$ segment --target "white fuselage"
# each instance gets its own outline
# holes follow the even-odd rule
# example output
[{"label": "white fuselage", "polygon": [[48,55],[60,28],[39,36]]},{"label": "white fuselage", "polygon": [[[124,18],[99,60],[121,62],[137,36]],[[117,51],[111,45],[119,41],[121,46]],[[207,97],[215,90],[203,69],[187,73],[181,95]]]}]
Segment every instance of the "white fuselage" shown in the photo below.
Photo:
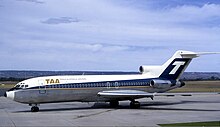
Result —
[{"label": "white fuselage", "polygon": [[25,103],[33,104],[44,103],[61,102],[70,101],[94,102],[101,101],[111,101],[111,99],[100,97],[96,94],[101,91],[112,90],[139,90],[151,93],[158,92],[164,92],[171,89],[176,88],[176,86],[168,87],[162,89],[155,88],[150,86],[150,81],[155,77],[147,78],[142,74],[137,74],[135,75],[90,75],[68,76],[51,76],[34,78],[26,80],[19,82],[16,86],[17,90],[9,91],[7,92],[7,96],[18,102]]},{"label": "white fuselage", "polygon": [[149,97],[153,99],[154,95],[176,88],[181,87],[185,85],[185,83],[179,80],[179,78],[190,63],[192,59],[204,54],[213,54],[211,53],[199,53],[188,51],[179,50],[166,62],[160,66],[140,66],[140,74],[130,75],[90,75],[56,76],[50,76],[40,77],[28,79],[18,83],[15,87],[11,89],[6,92],[5,96],[12,99],[17,102],[30,104],[32,106],[31,111],[39,111],[38,104],[43,103],[63,102],[70,101],[93,102],[100,102],[98,101],[110,102],[110,105],[114,106],[118,105],[118,101],[125,100],[130,100],[131,102],[130,107],[138,107],[141,105],[134,100],[136,99],[145,97]]}]

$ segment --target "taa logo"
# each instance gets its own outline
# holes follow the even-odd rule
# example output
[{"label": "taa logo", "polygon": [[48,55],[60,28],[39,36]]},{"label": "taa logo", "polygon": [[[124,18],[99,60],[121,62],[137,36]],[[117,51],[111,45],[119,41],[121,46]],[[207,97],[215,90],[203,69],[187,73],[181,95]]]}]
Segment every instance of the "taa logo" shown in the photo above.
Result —
[{"label": "taa logo", "polygon": [[56,84],[60,83],[59,79],[46,79],[46,84]]},{"label": "taa logo", "polygon": [[169,74],[175,74],[180,67],[181,66],[185,64],[185,62],[183,61],[176,61],[171,65],[174,65],[174,67]]}]

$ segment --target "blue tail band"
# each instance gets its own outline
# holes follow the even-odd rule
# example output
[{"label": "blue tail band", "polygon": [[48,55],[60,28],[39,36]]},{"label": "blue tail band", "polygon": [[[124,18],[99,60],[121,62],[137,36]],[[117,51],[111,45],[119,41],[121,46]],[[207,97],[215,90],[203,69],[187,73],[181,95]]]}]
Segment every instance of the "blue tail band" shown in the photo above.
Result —
[{"label": "blue tail band", "polygon": [[159,77],[160,78],[174,80],[178,79],[189,64],[192,59],[190,58],[175,58],[164,71]]}]

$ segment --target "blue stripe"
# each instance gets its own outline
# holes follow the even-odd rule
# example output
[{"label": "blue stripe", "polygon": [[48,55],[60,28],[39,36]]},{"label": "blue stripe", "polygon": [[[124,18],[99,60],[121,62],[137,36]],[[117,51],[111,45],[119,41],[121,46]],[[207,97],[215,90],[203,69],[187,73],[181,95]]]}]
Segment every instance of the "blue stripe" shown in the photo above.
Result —
[{"label": "blue stripe", "polygon": [[[182,72],[186,65],[188,65],[188,63],[189,63],[191,59],[187,58],[177,58],[175,59],[174,59],[164,71],[159,77],[159,78],[164,79],[174,80],[178,78]],[[185,64],[179,67],[175,74],[169,74],[174,68],[176,66],[172,64],[177,61],[181,62],[185,62]]]}]

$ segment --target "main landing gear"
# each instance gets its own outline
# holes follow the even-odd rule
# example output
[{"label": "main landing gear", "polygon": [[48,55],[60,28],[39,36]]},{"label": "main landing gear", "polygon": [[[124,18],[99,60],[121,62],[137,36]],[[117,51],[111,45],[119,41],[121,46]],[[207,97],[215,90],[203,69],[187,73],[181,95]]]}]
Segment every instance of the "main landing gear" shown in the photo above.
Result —
[{"label": "main landing gear", "polygon": [[115,100],[111,101],[110,102],[110,106],[111,108],[115,108],[119,106],[119,101]]},{"label": "main landing gear", "polygon": [[[130,104],[130,108],[134,109],[139,108],[140,108],[140,102],[133,100],[131,100]],[[119,101],[115,100],[111,101],[110,102],[110,106],[111,108],[115,108],[119,106]]]},{"label": "main landing gear", "polygon": [[133,100],[130,102],[130,108],[134,109],[139,108],[140,108],[140,102]]},{"label": "main landing gear", "polygon": [[31,112],[38,112],[39,110],[38,104],[28,104],[33,107],[31,107]]}]

